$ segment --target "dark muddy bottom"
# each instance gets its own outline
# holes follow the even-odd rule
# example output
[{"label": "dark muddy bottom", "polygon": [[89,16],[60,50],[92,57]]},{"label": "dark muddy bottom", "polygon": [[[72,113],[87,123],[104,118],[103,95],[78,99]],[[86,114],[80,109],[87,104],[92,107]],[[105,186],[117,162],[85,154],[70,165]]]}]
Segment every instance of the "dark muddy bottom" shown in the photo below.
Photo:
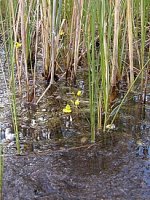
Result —
[{"label": "dark muddy bottom", "polygon": [[44,155],[38,155],[6,157],[5,160],[5,169],[3,190],[4,200],[24,200],[41,199],[45,200],[48,199],[55,200],[84,199],[88,200],[109,199],[149,199],[150,193],[150,162],[148,157],[138,157],[135,146],[133,145],[132,149],[128,146],[126,142],[118,141],[118,143],[115,147],[108,149],[103,148],[98,144],[91,146],[74,150],[63,151],[55,152]]},{"label": "dark muddy bottom", "polygon": [[[134,95],[133,99],[123,107],[116,125],[116,129],[106,134],[100,133],[96,136],[97,140],[95,144],[90,144],[89,113],[89,107],[86,89],[80,99],[81,103],[79,109],[74,106],[72,114],[65,115],[62,111],[66,104],[72,100],[76,100],[76,94],[79,88],[74,90],[75,95],[71,95],[72,91],[69,87],[61,87],[59,91],[54,90],[52,93],[46,95],[41,101],[38,108],[35,108],[30,104],[18,106],[20,115],[19,117],[19,129],[20,137],[21,155],[17,157],[15,142],[4,143],[4,167],[2,197],[3,200],[112,200],[120,200],[124,199],[129,200],[146,200],[150,198],[150,103],[150,94],[147,95],[146,104],[141,105],[139,95]],[[1,133],[5,132],[5,128],[11,128],[9,122],[11,118],[9,108],[2,106],[7,98],[0,95],[2,116],[0,116],[1,124]],[[37,94],[40,98],[42,88],[38,87]],[[39,84],[40,86],[43,84],[42,80]],[[79,81],[78,87],[81,85]]]},{"label": "dark muddy bottom", "polygon": [[35,151],[26,155],[19,156],[9,155],[5,156],[3,187],[3,199],[6,200],[56,200],[98,200],[102,199],[111,200],[109,199],[145,200],[149,199],[150,195],[150,122],[150,111],[149,102],[144,108],[144,113],[143,110],[143,105],[139,104],[134,106],[134,101],[128,108],[124,107],[120,116],[120,127],[116,130],[106,134],[101,134],[97,136],[98,140],[95,144],[90,144],[87,140],[86,144],[75,145],[76,143],[75,137],[71,139],[67,138],[65,139],[66,143],[72,140],[72,147],[68,145],[65,149],[61,147],[54,150],[50,149],[46,151],[40,152]]}]

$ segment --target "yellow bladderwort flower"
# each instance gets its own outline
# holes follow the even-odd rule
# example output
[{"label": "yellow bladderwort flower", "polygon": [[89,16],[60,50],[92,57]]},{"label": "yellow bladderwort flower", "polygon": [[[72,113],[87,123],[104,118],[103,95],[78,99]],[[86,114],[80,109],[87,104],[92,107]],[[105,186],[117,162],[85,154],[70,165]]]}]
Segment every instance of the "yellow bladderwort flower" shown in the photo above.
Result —
[{"label": "yellow bladderwort flower", "polygon": [[77,93],[77,96],[81,96],[82,92],[82,91],[79,90]]},{"label": "yellow bladderwort flower", "polygon": [[78,98],[75,102],[75,104],[77,107],[80,103],[79,99]]},{"label": "yellow bladderwort flower", "polygon": [[21,47],[23,45],[21,44],[22,43],[16,42],[15,46],[17,49]]},{"label": "yellow bladderwort flower", "polygon": [[59,35],[62,36],[64,35],[64,31],[62,29],[59,31]]},{"label": "yellow bladderwort flower", "polygon": [[70,105],[68,103],[65,108],[63,110],[64,113],[71,113],[72,112],[71,109]]}]

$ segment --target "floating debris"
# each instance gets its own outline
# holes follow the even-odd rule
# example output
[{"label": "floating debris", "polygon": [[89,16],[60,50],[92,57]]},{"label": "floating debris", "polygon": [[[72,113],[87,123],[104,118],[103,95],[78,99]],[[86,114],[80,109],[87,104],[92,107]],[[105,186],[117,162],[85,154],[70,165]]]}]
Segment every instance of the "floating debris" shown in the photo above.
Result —
[{"label": "floating debris", "polygon": [[15,137],[15,135],[16,134],[12,133],[11,128],[6,128],[5,131],[5,140],[8,141],[14,141]]},{"label": "floating debris", "polygon": [[106,129],[113,130],[116,128],[115,125],[116,124],[108,124],[106,127]]}]

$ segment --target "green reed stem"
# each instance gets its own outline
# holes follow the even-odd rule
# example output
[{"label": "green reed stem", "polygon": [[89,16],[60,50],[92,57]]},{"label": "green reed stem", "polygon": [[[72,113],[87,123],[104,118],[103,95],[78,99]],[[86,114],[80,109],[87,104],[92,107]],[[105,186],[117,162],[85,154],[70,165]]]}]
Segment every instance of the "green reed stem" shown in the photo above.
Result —
[{"label": "green reed stem", "polygon": [[13,51],[11,55],[10,54],[11,59],[10,57],[11,63],[11,88],[12,96],[11,103],[12,101],[11,107],[12,105],[11,109],[12,113],[12,119],[15,133],[16,137],[16,141],[17,151],[19,155],[20,153],[20,146],[19,135],[18,126],[17,111],[16,97],[16,93],[15,78],[15,68],[14,55],[15,57],[14,52],[14,45],[12,40],[10,41],[12,50]]},{"label": "green reed stem", "polygon": [[0,146],[0,200],[2,200],[2,193],[3,179],[3,147],[1,143]]},{"label": "green reed stem", "polygon": [[[9,85],[12,94],[11,95],[11,106],[12,118],[14,130],[16,137],[16,145],[18,154],[20,154],[20,145],[19,136],[18,125],[17,112],[16,95],[16,88],[15,83],[16,85],[15,74],[15,50],[16,36],[14,41],[12,36],[16,34],[10,28],[9,35],[9,43],[8,41],[9,46],[10,66],[10,87]],[[14,29],[14,25],[12,21],[12,17],[11,14],[9,16],[9,21],[10,27],[13,27]],[[10,13],[16,13],[15,12],[15,7],[13,12],[12,8],[13,10],[13,6],[11,9],[10,7]]]}]

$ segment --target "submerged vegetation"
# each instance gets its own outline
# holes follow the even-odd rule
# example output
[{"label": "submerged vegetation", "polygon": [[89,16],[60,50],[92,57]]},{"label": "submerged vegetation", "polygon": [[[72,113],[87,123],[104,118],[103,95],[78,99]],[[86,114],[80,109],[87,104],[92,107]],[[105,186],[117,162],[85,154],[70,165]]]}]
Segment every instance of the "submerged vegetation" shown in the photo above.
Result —
[{"label": "submerged vegetation", "polygon": [[[95,142],[95,133],[101,130],[105,131],[114,127],[114,122],[118,113],[128,94],[138,88],[140,90],[141,100],[144,103],[148,80],[150,75],[149,70],[150,42],[149,33],[150,29],[149,24],[150,0],[138,0],[134,1],[122,0],[52,0],[2,0],[0,3],[0,35],[5,51],[5,57],[9,72],[9,83],[8,87],[11,92],[10,98],[13,124],[16,135],[16,141],[18,152],[20,154],[18,127],[18,118],[16,96],[19,96],[21,105],[21,97],[26,96],[26,101],[31,104],[38,105],[45,94],[50,89],[62,79],[64,80],[66,85],[74,87],[77,85],[79,65],[84,70],[88,70],[89,96],[90,119],[91,133],[91,141]],[[38,86],[37,82],[41,74],[42,75],[47,87],[40,96],[37,93]],[[61,109],[63,113],[71,113],[71,108],[67,101],[66,107]],[[79,106],[80,99],[76,98],[74,103],[76,107]],[[137,80],[139,85],[135,89],[135,84]],[[81,96],[81,91],[78,91],[77,97]],[[38,63],[40,60],[40,67]]]}]

